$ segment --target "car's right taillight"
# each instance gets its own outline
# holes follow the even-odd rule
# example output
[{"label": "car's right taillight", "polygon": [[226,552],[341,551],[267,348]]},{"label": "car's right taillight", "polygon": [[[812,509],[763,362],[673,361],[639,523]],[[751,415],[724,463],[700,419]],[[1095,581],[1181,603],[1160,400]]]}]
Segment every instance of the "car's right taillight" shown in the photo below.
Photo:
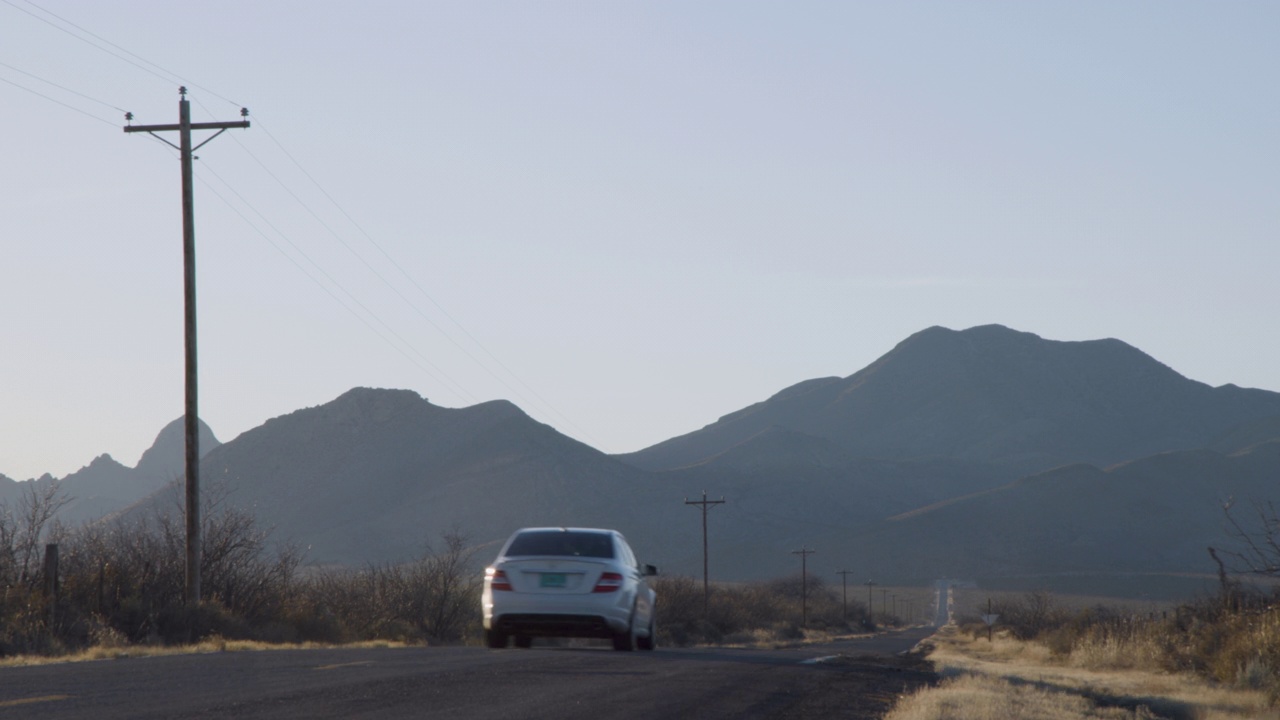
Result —
[{"label": "car's right taillight", "polygon": [[503,570],[492,568],[486,568],[486,578],[489,582],[490,589],[494,591],[514,591],[508,578]]},{"label": "car's right taillight", "polygon": [[622,582],[623,578],[621,574],[610,572],[604,572],[592,590],[593,593],[605,593],[617,591],[622,587]]}]

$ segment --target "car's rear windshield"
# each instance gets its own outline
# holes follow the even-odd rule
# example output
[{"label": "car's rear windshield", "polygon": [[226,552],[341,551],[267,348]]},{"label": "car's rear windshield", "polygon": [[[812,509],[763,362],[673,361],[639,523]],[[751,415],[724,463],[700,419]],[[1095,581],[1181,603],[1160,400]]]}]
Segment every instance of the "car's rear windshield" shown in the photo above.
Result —
[{"label": "car's rear windshield", "polygon": [[570,556],[600,558],[614,558],[614,549],[610,534],[603,533],[555,530],[522,532],[513,539],[506,551],[506,556]]}]

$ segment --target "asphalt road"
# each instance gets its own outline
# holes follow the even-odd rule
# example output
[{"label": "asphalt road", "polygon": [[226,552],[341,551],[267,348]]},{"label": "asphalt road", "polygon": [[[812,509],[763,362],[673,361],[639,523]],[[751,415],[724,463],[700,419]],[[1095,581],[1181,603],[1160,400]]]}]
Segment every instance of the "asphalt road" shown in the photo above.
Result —
[{"label": "asphalt road", "polygon": [[698,648],[625,653],[594,647],[489,650],[470,647],[262,651],[112,660],[0,669],[0,716],[57,720],[119,718],[567,718],[726,718],[879,717],[901,691],[931,681],[931,673],[897,656],[933,631],[924,628],[863,639],[777,650]]}]

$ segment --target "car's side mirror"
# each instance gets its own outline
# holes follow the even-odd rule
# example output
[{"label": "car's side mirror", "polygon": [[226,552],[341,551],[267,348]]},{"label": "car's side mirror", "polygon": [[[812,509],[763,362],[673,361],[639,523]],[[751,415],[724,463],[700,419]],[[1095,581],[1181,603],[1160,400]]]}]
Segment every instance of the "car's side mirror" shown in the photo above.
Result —
[{"label": "car's side mirror", "polygon": [[643,568],[643,576],[658,576],[658,569],[653,565],[647,564],[642,566]]}]

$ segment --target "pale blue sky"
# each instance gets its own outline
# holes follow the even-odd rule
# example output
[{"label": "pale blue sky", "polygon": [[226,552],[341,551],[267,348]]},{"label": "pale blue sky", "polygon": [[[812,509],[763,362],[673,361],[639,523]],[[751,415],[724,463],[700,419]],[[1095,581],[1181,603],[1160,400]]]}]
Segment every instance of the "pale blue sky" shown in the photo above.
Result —
[{"label": "pale blue sky", "polygon": [[[1195,380],[1280,390],[1276,222],[1280,215],[1280,5],[1268,2],[645,2],[117,2],[0,0],[0,189],[0,472],[17,479],[72,472],[103,451],[130,465],[183,407],[179,176],[175,153],[144,136],[121,133],[125,108],[142,124],[176,122],[178,78],[190,86],[196,120],[233,120],[244,103],[255,126],[219,137],[199,153],[197,197],[202,415],[224,442],[274,416],[326,402],[354,386],[410,388],[446,407],[508,397],[540,420],[607,452],[628,452],[694,429],[806,378],[852,374],[921,328],[999,323],[1061,341],[1120,337]],[[164,69],[124,62],[52,26],[94,34]],[[84,111],[87,116],[15,87],[14,83]]]}]

